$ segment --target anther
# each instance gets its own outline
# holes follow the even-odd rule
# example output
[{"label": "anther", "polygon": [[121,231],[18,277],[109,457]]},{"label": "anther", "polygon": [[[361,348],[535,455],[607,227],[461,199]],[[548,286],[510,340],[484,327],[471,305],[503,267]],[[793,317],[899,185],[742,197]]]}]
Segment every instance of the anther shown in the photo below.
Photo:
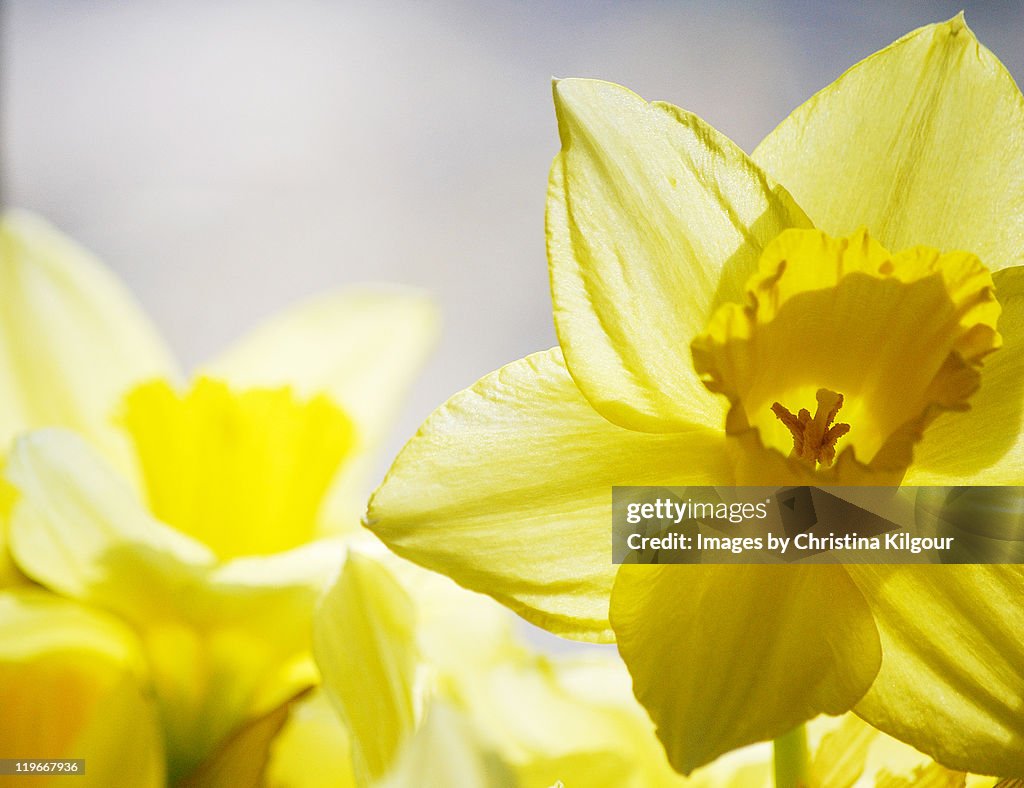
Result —
[{"label": "anther", "polygon": [[850,431],[850,425],[845,423],[832,424],[843,404],[843,395],[824,388],[816,392],[817,407],[813,419],[807,409],[801,409],[796,416],[778,402],[773,403],[771,409],[774,414],[789,430],[793,437],[794,445],[790,456],[809,464],[814,468],[818,463],[830,467],[836,456],[835,446],[838,439]]}]

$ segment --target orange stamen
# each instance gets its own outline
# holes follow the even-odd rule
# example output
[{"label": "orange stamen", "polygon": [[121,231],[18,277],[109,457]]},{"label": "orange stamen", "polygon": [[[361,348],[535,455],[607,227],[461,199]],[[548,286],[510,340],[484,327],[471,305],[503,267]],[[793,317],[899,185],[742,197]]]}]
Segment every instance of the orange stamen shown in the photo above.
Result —
[{"label": "orange stamen", "polygon": [[794,444],[791,456],[814,467],[819,463],[830,467],[836,456],[835,446],[838,439],[850,431],[850,425],[845,423],[832,424],[843,404],[843,395],[824,388],[816,392],[817,407],[813,419],[807,409],[801,409],[796,417],[777,401],[770,407],[774,414],[790,431],[793,437]]}]

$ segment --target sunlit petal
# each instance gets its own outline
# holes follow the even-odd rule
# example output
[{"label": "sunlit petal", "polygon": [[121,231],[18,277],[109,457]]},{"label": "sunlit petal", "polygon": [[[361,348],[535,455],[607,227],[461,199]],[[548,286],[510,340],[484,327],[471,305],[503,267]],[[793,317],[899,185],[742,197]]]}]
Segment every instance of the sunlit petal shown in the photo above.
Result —
[{"label": "sunlit petal", "polygon": [[729,478],[722,438],[705,429],[674,435],[641,434],[616,427],[594,412],[569,377],[558,349],[526,357],[484,378],[437,410],[401,453],[370,503],[367,525],[394,550],[428,568],[444,572],[464,586],[491,595],[531,621],[570,638],[610,639],[606,610],[615,568],[611,562],[611,484],[718,484]]},{"label": "sunlit petal", "polygon": [[672,764],[685,774],[734,748],[781,735],[819,713],[837,714],[848,710],[867,692],[881,659],[878,637],[868,606],[842,566],[746,566],[624,565],[619,572],[612,599],[612,620],[620,652],[633,677],[635,694],[651,715]]},{"label": "sunlit petal", "polygon": [[831,234],[846,235],[863,224],[888,248],[898,250],[923,243],[944,251],[963,250],[976,254],[991,271],[1024,263],[1024,172],[1024,100],[1013,79],[996,57],[978,42],[961,16],[916,30],[853,67],[795,111],[772,132],[753,153],[754,160],[787,187],[818,227]]},{"label": "sunlit petal", "polygon": [[876,682],[857,707],[857,713],[879,728],[953,768],[992,774],[1011,775],[1024,773],[1024,643],[1019,636],[1024,630],[1024,570],[1018,566],[898,566],[862,565],[847,568],[868,601],[881,635],[883,658]]},{"label": "sunlit petal", "polygon": [[661,433],[698,425],[720,427],[723,409],[704,390],[692,372],[687,348],[716,304],[737,299],[765,244],[785,228],[810,224],[786,192],[765,176],[735,144],[693,115],[665,103],[648,103],[623,87],[599,81],[571,79],[555,82],[554,92],[562,149],[551,170],[547,215],[548,252],[556,327],[569,369],[589,401],[603,416],[625,427]]}]

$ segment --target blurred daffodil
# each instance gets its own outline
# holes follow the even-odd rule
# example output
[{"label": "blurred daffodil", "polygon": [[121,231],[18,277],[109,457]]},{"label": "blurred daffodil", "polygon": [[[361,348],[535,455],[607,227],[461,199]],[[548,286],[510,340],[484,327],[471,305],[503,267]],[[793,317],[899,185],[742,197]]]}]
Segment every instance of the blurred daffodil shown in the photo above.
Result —
[{"label": "blurred daffodil", "polygon": [[[267,740],[279,709],[316,679],[308,651],[314,600],[344,554],[338,534],[357,524],[354,493],[369,450],[374,447],[432,340],[436,313],[418,294],[358,291],[322,298],[283,314],[215,361],[186,389],[177,388],[177,373],[152,328],[102,266],[35,217],[17,213],[4,218],[0,231],[5,320],[0,328],[1,360],[11,371],[0,384],[5,441],[20,433],[6,459],[0,501],[11,555],[23,575],[57,593],[119,617],[136,636],[161,721],[169,780],[195,773],[211,785],[248,741]],[[30,706],[0,712],[0,737],[34,725]],[[24,615],[20,625],[45,634],[48,618]],[[45,677],[27,659],[21,666],[24,681]]]},{"label": "blurred daffodil", "polygon": [[[324,693],[337,713],[333,735],[328,733],[322,696],[304,705],[283,733],[269,770],[272,786],[317,785],[324,740],[332,741],[333,784],[404,788],[551,786],[561,779],[564,784],[616,788],[684,785],[683,778],[671,770],[647,717],[631,695],[627,673],[611,654],[548,658],[528,650],[514,634],[509,614],[490,600],[457,587],[451,580],[407,564],[368,542],[349,552],[343,571],[322,602],[314,627],[315,655],[323,675]],[[304,737],[291,728],[309,731]]]},{"label": "blurred daffodil", "polygon": [[951,768],[1002,775],[1024,773],[1024,571],[1015,566],[613,566],[609,533],[611,485],[832,484],[1024,484],[1024,434],[1021,430],[1024,310],[1024,99],[1008,73],[959,18],[913,32],[851,69],[797,110],[749,156],[700,118],[665,103],[648,103],[620,86],[585,79],[556,81],[554,92],[562,149],[551,170],[547,214],[548,254],[559,348],[512,363],[457,395],[432,415],[402,452],[371,502],[366,524],[397,552],[503,602],[529,620],[565,637],[616,642],[675,768],[685,773],[751,741],[778,738],[815,715],[850,710]]}]

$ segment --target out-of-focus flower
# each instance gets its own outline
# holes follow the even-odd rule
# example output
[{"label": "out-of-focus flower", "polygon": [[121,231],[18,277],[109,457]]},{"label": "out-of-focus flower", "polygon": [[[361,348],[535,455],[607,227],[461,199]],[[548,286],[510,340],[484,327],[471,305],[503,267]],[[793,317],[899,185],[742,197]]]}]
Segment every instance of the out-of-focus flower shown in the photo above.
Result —
[{"label": "out-of-focus flower", "polygon": [[[325,741],[332,741],[334,768],[344,767],[353,784],[393,788],[447,786],[549,786],[557,783],[615,788],[684,785],[684,779],[670,768],[647,716],[631,695],[627,672],[611,654],[548,658],[530,651],[515,637],[509,614],[488,599],[459,588],[448,579],[401,561],[370,542],[350,551],[342,572],[322,602],[314,628],[315,654],[323,676],[324,690],[336,713],[334,733],[329,735],[322,696],[309,702],[284,731],[269,768],[272,786],[315,785]],[[306,729],[307,736],[291,735],[291,727]]]},{"label": "out-of-focus flower", "polygon": [[[371,542],[351,551],[341,575],[323,599],[315,620],[315,652],[324,677],[324,688],[299,706],[275,744],[268,774],[271,788],[340,785],[398,788],[466,785],[499,788],[563,785],[714,788],[770,788],[775,785],[772,747],[757,744],[732,753],[684,778],[669,767],[648,719],[629,692],[628,675],[611,655],[541,657],[522,647],[505,617],[487,600],[382,552]],[[917,785],[988,788],[996,781],[947,770],[915,749],[884,734],[850,713],[839,718],[819,717],[808,724],[809,759],[804,788]]]},{"label": "out-of-focus flower", "polygon": [[850,710],[950,767],[992,774],[1024,772],[1024,572],[1018,566],[614,566],[611,561],[610,485],[835,484],[1020,484],[1024,479],[1024,433],[1021,429],[1024,325],[1024,99],[1008,73],[959,18],[912,33],[853,68],[786,119],[750,157],[695,115],[600,81],[562,80],[553,88],[562,147],[550,173],[547,219],[548,252],[559,348],[525,358],[489,375],[435,412],[401,453],[370,505],[367,525],[398,553],[497,599],[535,623],[565,637],[616,642],[675,768],[686,773],[741,745],[781,735],[818,714]]},{"label": "out-of-focus flower", "polygon": [[[344,553],[338,534],[357,525],[353,494],[365,462],[432,340],[436,318],[432,305],[419,294],[355,291],[316,300],[282,315],[209,365],[186,391],[176,389],[177,373],[151,327],[116,282],[97,263],[38,219],[19,213],[5,217],[0,230],[0,271],[5,319],[0,326],[0,361],[9,370],[0,383],[3,440],[22,432],[4,463],[5,486],[0,493],[10,552],[21,572],[52,591],[120,617],[136,635],[159,710],[169,779],[178,779],[200,767],[222,771],[243,735],[266,736],[258,724],[316,679],[308,649],[314,601]],[[33,727],[47,707],[0,710],[0,738],[6,750],[10,731]],[[39,677],[32,654],[3,675],[12,685]],[[46,635],[48,619],[27,614],[18,621],[28,634]]]},{"label": "out-of-focus flower", "polygon": [[[910,788],[915,785],[933,788],[992,788],[998,778],[981,777],[947,769],[911,747],[884,734],[851,713],[838,717],[818,717],[807,725],[809,758],[807,771],[800,782],[802,788]],[[690,788],[776,788],[775,767],[772,749],[767,743],[747,747],[729,754],[695,773],[686,784]]]}]

